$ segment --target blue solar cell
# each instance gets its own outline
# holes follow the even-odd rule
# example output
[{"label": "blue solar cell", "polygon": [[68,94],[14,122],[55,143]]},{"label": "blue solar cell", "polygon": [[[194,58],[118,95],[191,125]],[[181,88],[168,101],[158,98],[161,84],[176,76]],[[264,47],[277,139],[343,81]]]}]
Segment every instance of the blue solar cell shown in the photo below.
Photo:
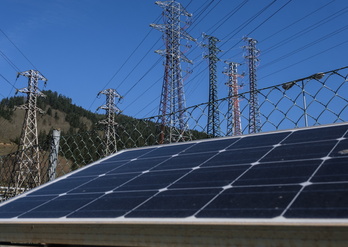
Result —
[{"label": "blue solar cell", "polygon": [[82,170],[79,172],[71,175],[70,178],[74,177],[91,176],[97,176],[106,173],[110,172],[115,169],[119,167],[122,167],[130,161],[122,161],[120,162],[115,161],[111,162],[104,162],[94,165]]},{"label": "blue solar cell", "polygon": [[220,188],[226,186],[232,182],[237,178],[251,166],[249,165],[243,165],[237,166],[238,165],[234,166],[202,168],[194,170],[186,175],[186,176],[182,178],[170,187],[171,189],[174,188],[212,188],[216,187]]},{"label": "blue solar cell", "polygon": [[348,139],[347,139],[340,141],[336,147],[335,148],[330,155],[332,157],[348,157]]},{"label": "blue solar cell", "polygon": [[310,181],[315,183],[324,182],[333,182],[344,181],[348,181],[348,157],[344,157],[346,158],[336,158],[330,159],[325,161],[318,171],[316,172],[314,176]]},{"label": "blue solar cell", "polygon": [[195,216],[201,218],[273,218],[281,215],[281,214],[299,191],[302,186],[296,185],[273,186],[253,187],[234,187],[225,190],[215,199]]},{"label": "blue solar cell", "polygon": [[65,179],[52,183],[45,187],[31,193],[29,194],[32,195],[57,195],[69,192],[69,191],[90,181],[91,181],[96,178],[96,176],[92,176],[90,177],[81,177],[71,178],[69,177]]},{"label": "blue solar cell", "polygon": [[279,163],[281,162],[267,163],[263,163],[254,166],[249,170],[232,185],[262,185],[281,184],[302,183],[307,181],[319,166],[322,162],[322,160],[309,160],[307,161],[294,161]]},{"label": "blue solar cell", "polygon": [[261,162],[279,161],[298,160],[319,158],[323,158],[328,156],[333,148],[337,141],[322,141],[320,142],[307,143],[289,144],[285,144],[275,148],[271,152],[261,159]]},{"label": "blue solar cell", "polygon": [[141,190],[157,190],[165,188],[173,183],[178,179],[188,172],[188,170],[174,170],[170,171],[157,171],[144,173],[125,184],[117,189],[119,191],[127,191],[132,190],[130,191]]},{"label": "blue solar cell", "polygon": [[183,218],[193,216],[200,218],[261,218],[270,219],[281,216],[288,218],[348,218],[348,212],[348,131],[348,124],[315,128],[235,137],[159,146],[149,148],[135,149],[120,152],[61,179],[53,182],[6,203],[0,204],[0,219],[17,218],[114,218],[118,217],[135,218]]},{"label": "blue solar cell", "polygon": [[108,159],[107,162],[110,162],[124,160],[129,160],[141,157],[157,149],[158,148],[146,148],[142,149],[136,149],[124,152],[121,153]]},{"label": "blue solar cell", "polygon": [[195,144],[191,143],[189,144],[179,144],[181,145],[176,144],[172,146],[161,146],[155,150],[144,155],[140,158],[158,157],[165,156],[170,156],[178,154],[184,151]]},{"label": "blue solar cell", "polygon": [[157,166],[166,160],[170,158],[171,157],[165,156],[164,157],[156,158],[149,158],[139,159],[131,161],[124,166],[118,167],[112,170],[109,174],[122,173],[137,172],[141,172],[152,169],[153,168]]},{"label": "blue solar cell", "polygon": [[19,216],[19,218],[58,218],[63,217],[67,215],[85,205],[86,205],[104,194],[99,194],[95,193],[93,194],[64,195],[54,198],[56,199],[51,200],[46,203],[44,203],[37,207]]},{"label": "blue solar cell", "polygon": [[212,199],[221,189],[185,189],[183,190],[167,190],[160,193],[156,195],[149,200],[126,215],[126,217],[132,217],[136,218],[141,217],[155,217],[178,218],[187,217],[191,216],[202,207]]},{"label": "blue solar cell", "polygon": [[212,156],[217,153],[201,153],[200,155],[190,154],[184,154],[177,156],[171,158],[162,163],[154,168],[153,170],[167,170],[178,169],[193,168],[200,165],[212,157]]},{"label": "blue solar cell", "polygon": [[306,186],[296,199],[284,216],[288,218],[348,218],[348,183],[346,182],[344,183],[320,184],[314,184]]},{"label": "blue solar cell", "polygon": [[22,214],[34,208],[55,198],[55,196],[27,196],[18,199],[10,203],[6,204],[1,207],[0,208],[0,218],[8,218],[17,217]]},{"label": "blue solar cell", "polygon": [[67,216],[69,218],[113,218],[122,216],[134,208],[153,196],[158,191],[145,191],[137,192],[127,191],[126,193],[122,192],[118,192],[107,194]]},{"label": "blue solar cell", "polygon": [[231,150],[230,150],[223,152],[218,153],[216,156],[211,156],[212,158],[202,165],[203,167],[220,166],[233,165],[248,164],[256,162],[261,158],[268,152],[270,151],[272,147],[268,146],[269,147],[250,148]]},{"label": "blue solar cell", "polygon": [[226,149],[231,145],[240,139],[240,138],[232,138],[227,139],[222,139],[212,140],[196,143],[198,144],[193,145],[189,148],[186,150],[182,152],[186,154],[189,153],[193,153],[212,152],[218,152],[218,151]]},{"label": "blue solar cell", "polygon": [[267,146],[272,146],[277,144],[287,137],[291,132],[282,132],[280,133],[275,133],[267,135],[259,135],[249,136],[242,138],[237,142],[227,148],[228,150],[233,149],[249,148],[253,148]]},{"label": "blue solar cell", "polygon": [[333,140],[339,138],[340,138],[344,135],[347,130],[347,126],[346,125],[342,125],[342,126],[331,127],[327,127],[308,129],[304,129],[296,131],[289,136],[283,143],[286,144],[295,143],[310,142]]},{"label": "blue solar cell", "polygon": [[81,193],[102,192],[106,192],[115,189],[125,183],[128,182],[138,176],[141,173],[127,173],[125,174],[107,175],[99,177],[84,184],[80,186],[78,186],[74,189],[69,191],[69,193]]}]

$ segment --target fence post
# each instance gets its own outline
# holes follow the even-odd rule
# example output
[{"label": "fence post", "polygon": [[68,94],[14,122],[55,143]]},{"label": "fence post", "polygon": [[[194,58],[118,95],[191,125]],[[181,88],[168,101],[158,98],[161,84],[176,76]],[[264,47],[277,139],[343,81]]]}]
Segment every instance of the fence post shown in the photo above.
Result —
[{"label": "fence post", "polygon": [[56,170],[58,159],[59,146],[60,134],[61,131],[56,129],[54,129],[52,135],[52,140],[50,144],[49,166],[48,169],[48,181],[51,181],[55,179],[56,177]]}]

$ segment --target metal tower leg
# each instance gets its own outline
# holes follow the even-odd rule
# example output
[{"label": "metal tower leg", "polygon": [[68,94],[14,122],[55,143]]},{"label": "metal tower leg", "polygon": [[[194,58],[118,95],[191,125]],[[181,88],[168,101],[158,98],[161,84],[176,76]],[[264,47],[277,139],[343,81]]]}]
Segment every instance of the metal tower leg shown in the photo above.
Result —
[{"label": "metal tower leg", "polygon": [[117,152],[117,148],[116,127],[117,123],[115,120],[115,114],[121,112],[116,106],[115,102],[115,98],[122,98],[117,92],[115,89],[107,89],[102,91],[97,95],[104,94],[106,95],[106,104],[99,107],[98,109],[102,109],[106,110],[106,118],[98,123],[105,125],[104,131],[105,145],[104,155],[107,156],[113,153]]},{"label": "metal tower leg", "polygon": [[165,24],[151,24],[150,26],[164,33],[163,36],[165,44],[165,50],[156,50],[155,52],[165,57],[164,70],[164,76],[159,110],[161,117],[161,132],[159,138],[159,143],[167,143],[183,141],[191,138],[186,136],[189,134],[186,114],[185,113],[185,100],[184,89],[181,65],[182,61],[190,63],[193,62],[187,59],[180,49],[181,44],[180,41],[184,39],[195,41],[181,26],[180,16],[192,17],[192,15],[185,10],[180,3],[173,0],[171,1],[155,1],[156,4],[163,8],[163,15]]}]

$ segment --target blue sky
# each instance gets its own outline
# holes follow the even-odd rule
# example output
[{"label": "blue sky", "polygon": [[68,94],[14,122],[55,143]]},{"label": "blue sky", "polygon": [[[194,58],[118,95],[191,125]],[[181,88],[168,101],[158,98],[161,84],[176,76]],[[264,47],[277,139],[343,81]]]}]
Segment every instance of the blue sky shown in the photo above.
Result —
[{"label": "blue sky", "polygon": [[[163,49],[162,33],[149,27],[151,23],[163,24],[161,16],[162,8],[156,5],[153,0],[125,0],[0,0],[0,89],[0,99],[14,95],[14,88],[24,88],[27,82],[25,77],[16,80],[17,71],[37,69],[49,80],[45,88],[40,84],[41,89],[56,91],[72,99],[74,103],[94,112],[106,99],[97,97],[98,92],[107,88],[114,88],[124,97],[118,105],[124,114],[140,118],[147,116],[157,115],[163,78],[163,58],[153,50]],[[194,63],[191,67],[192,73],[185,81],[186,105],[190,106],[208,101],[208,62],[202,57],[207,51],[201,44],[205,42],[202,38],[203,32],[221,39],[217,46],[223,51],[218,55],[221,60],[218,64],[218,92],[219,98],[227,97],[228,90],[225,84],[227,76],[223,74],[225,60],[242,63],[238,72],[248,72],[242,48],[246,43],[241,39],[247,35],[259,41],[257,47],[260,51],[257,75],[259,89],[308,76],[312,74],[347,66],[348,44],[348,1],[343,0],[183,0],[180,3],[193,15],[191,27],[186,30],[197,40],[186,54]],[[247,76],[241,82],[247,84]],[[246,85],[243,90],[248,90]]]}]

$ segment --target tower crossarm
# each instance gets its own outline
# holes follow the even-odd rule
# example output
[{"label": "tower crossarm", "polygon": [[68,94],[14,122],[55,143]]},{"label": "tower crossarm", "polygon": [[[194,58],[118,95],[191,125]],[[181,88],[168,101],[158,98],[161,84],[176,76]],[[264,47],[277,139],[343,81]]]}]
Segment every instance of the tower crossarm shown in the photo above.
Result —
[{"label": "tower crossarm", "polygon": [[257,72],[256,74],[257,63],[259,60],[258,58],[260,51],[256,48],[257,40],[249,37],[243,37],[244,41],[247,42],[247,45],[243,47],[247,53],[244,57],[247,59],[249,66],[249,88],[250,92],[249,107],[249,133],[256,133],[261,131],[261,125],[259,107],[258,99],[257,80]]},{"label": "tower crossarm", "polygon": [[182,15],[189,17],[192,17],[192,14],[186,11],[186,10],[181,4],[176,2],[172,0],[168,1],[156,1],[155,4],[161,7],[166,9],[167,8],[170,6],[170,7],[175,9],[177,11]]},{"label": "tower crossarm", "polygon": [[29,71],[19,72],[18,71],[17,78],[21,75],[29,78],[30,78],[34,76],[35,76],[35,79],[38,80],[44,81],[46,84],[48,80],[38,71],[36,70],[27,70]]},{"label": "tower crossarm", "polygon": [[208,44],[202,45],[208,48],[208,55],[203,57],[209,59],[209,98],[208,113],[207,134],[213,137],[221,136],[220,122],[219,113],[219,108],[217,100],[218,99],[217,90],[217,76],[216,72],[217,68],[217,63],[220,59],[217,56],[217,54],[222,51],[218,48],[217,49],[216,43],[220,41],[220,40],[213,36],[203,34],[203,38],[208,40]]},{"label": "tower crossarm", "polygon": [[183,53],[181,50],[181,40],[194,41],[196,40],[186,32],[182,26],[181,16],[191,17],[193,14],[188,13],[182,5],[174,0],[169,1],[158,1],[154,3],[163,8],[162,17],[163,15],[164,24],[150,24],[150,26],[162,32],[165,46],[165,49],[161,50],[156,50],[155,52],[165,57],[164,66],[164,73],[162,90],[160,102],[159,112],[161,124],[160,129],[159,143],[184,141],[190,139],[190,134],[188,130],[187,118],[185,111],[185,100],[183,79],[182,72],[185,71],[181,69],[182,62],[193,63]]},{"label": "tower crossarm", "polygon": [[28,78],[28,85],[26,88],[20,89],[16,92],[19,92],[27,94],[27,99],[25,104],[16,108],[25,110],[25,115],[22,127],[21,135],[17,153],[10,186],[16,187],[15,195],[24,191],[19,188],[29,189],[33,188],[41,184],[41,171],[42,167],[40,163],[40,153],[38,140],[37,117],[37,111],[43,113],[43,111],[37,107],[37,97],[45,95],[38,89],[38,84],[40,80],[46,83],[47,79],[37,70],[30,70],[18,73],[17,78],[23,76]]},{"label": "tower crossarm", "polygon": [[[178,56],[177,55],[177,59],[181,59],[180,60],[188,63],[193,64],[193,61],[188,59],[184,54],[183,52],[180,52]],[[167,56],[170,55],[168,56],[172,55],[172,56],[175,54],[170,54],[166,51],[168,50],[163,49],[165,50],[155,50],[155,54],[156,53],[163,56]]]},{"label": "tower crossarm", "polygon": [[117,150],[116,126],[118,125],[116,121],[115,120],[115,114],[121,112],[121,110],[117,107],[115,102],[115,98],[117,98],[121,99],[122,97],[115,89],[109,88],[111,89],[106,89],[99,92],[98,95],[102,94],[106,95],[106,104],[102,105],[103,106],[98,107],[98,109],[102,109],[106,111],[105,117],[106,118],[98,122],[101,124],[105,126],[104,131],[105,146],[104,153],[106,156],[116,152]]}]

